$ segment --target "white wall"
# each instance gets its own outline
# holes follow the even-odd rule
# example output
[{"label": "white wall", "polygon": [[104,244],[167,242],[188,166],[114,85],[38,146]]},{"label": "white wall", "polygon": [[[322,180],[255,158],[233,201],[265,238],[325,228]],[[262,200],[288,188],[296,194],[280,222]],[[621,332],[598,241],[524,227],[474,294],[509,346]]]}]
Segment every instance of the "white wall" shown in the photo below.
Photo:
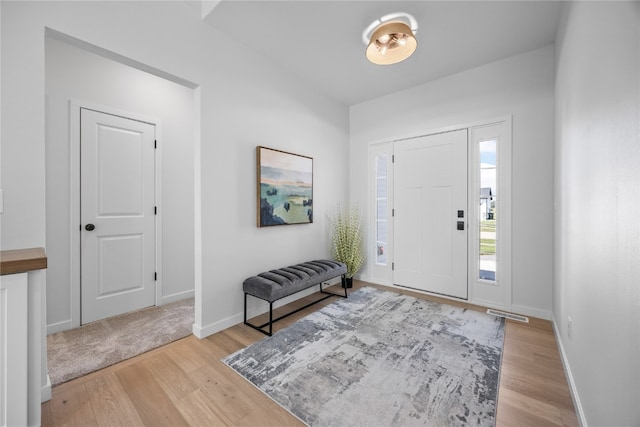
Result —
[{"label": "white wall", "polygon": [[[554,51],[552,46],[539,49],[512,57],[351,107],[350,184],[350,198],[365,207],[367,202],[367,146],[371,143],[421,135],[433,130],[513,115],[512,159],[512,296],[513,310],[541,317],[550,317],[552,304],[553,152],[553,71]],[[362,272],[363,279],[369,279],[370,270],[368,265]]]},{"label": "white wall", "polygon": [[[621,2],[576,2],[567,6],[561,23],[557,42],[555,195],[556,201],[555,222],[554,317],[581,410],[582,420],[590,426],[640,426],[640,142],[639,138],[640,44],[640,4]],[[567,318],[572,317],[572,333],[570,338]]]},{"label": "white wall", "polygon": [[70,155],[69,100],[75,100],[159,120],[159,149],[162,153],[161,175],[162,261],[161,278],[162,288],[160,297],[163,303],[194,296],[194,151],[195,107],[193,90],[137,69],[122,64],[47,36],[45,43],[46,139],[46,243],[49,266],[47,270],[47,312],[49,332],[71,328],[72,304],[70,258],[71,251],[70,208]]},{"label": "white wall", "polygon": [[[348,110],[302,82],[294,75],[289,75],[201,21],[199,8],[182,2],[11,2],[2,4],[2,182],[5,189],[5,213],[3,219],[2,249],[37,246],[45,246],[45,27],[97,46],[145,65],[199,85],[196,94],[200,124],[196,131],[196,174],[201,169],[201,192],[195,192],[195,264],[202,266],[194,272],[196,284],[196,334],[205,335],[242,320],[242,279],[267,269],[328,255],[326,212],[336,204],[347,200]],[[314,224],[256,229],[255,150],[258,144],[314,157]]]},{"label": "white wall", "polygon": [[[2,4],[0,1],[0,48],[1,50],[2,42]],[[2,187],[1,172],[0,175],[0,204],[3,204],[4,196],[2,191]],[[0,113],[0,166],[1,164],[1,160],[2,156],[1,154],[1,150],[2,118]],[[2,237],[2,222],[3,214],[2,216],[3,207],[0,211],[0,241],[1,243]],[[0,82],[2,79],[2,59],[0,54]],[[2,89],[0,84],[0,101],[2,98]],[[0,247],[2,247],[0,243]]]}]

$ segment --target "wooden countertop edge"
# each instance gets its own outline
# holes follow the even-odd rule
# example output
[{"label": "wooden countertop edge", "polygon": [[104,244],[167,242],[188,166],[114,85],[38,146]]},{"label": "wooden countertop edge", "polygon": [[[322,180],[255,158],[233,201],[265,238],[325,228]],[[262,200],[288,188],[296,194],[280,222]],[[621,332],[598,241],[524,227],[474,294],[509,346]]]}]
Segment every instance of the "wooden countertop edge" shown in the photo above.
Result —
[{"label": "wooden countertop edge", "polygon": [[8,250],[0,251],[0,275],[14,274],[43,269],[47,268],[47,259],[44,248],[27,248],[29,249]]}]

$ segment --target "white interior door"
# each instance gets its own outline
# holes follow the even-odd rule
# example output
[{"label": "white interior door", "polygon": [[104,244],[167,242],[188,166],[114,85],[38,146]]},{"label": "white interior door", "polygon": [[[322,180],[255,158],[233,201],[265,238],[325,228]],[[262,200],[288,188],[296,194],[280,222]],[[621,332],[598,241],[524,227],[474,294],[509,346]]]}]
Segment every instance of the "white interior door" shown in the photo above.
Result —
[{"label": "white interior door", "polygon": [[467,274],[467,130],[463,129],[399,142],[395,144],[394,181],[394,284],[464,299],[468,298]]},{"label": "white interior door", "polygon": [[150,306],[155,305],[155,162],[154,157],[155,126],[147,123],[86,109],[81,109],[80,157],[81,161],[81,200],[80,204],[81,232],[81,323],[83,324]]}]

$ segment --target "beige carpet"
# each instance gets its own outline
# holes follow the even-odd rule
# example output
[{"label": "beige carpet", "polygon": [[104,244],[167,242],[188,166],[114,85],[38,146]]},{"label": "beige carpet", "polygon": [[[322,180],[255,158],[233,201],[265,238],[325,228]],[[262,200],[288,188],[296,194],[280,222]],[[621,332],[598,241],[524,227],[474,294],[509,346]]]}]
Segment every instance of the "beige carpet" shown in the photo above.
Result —
[{"label": "beige carpet", "polygon": [[194,322],[194,299],[190,298],[161,306],[153,307],[88,324],[79,328],[50,335],[47,338],[48,365],[51,382],[54,386],[119,362],[187,336],[192,333],[192,326]]}]

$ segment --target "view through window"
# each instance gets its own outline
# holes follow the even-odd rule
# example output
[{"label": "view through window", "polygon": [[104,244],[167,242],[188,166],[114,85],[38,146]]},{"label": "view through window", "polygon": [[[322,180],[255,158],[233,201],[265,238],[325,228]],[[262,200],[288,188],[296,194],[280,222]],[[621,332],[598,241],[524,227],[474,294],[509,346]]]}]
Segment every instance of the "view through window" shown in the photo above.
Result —
[{"label": "view through window", "polygon": [[497,139],[479,141],[480,180],[479,197],[479,259],[479,279],[496,282],[496,250],[497,236],[496,223],[498,218],[497,203],[498,198],[497,189],[497,164],[496,157]]}]

